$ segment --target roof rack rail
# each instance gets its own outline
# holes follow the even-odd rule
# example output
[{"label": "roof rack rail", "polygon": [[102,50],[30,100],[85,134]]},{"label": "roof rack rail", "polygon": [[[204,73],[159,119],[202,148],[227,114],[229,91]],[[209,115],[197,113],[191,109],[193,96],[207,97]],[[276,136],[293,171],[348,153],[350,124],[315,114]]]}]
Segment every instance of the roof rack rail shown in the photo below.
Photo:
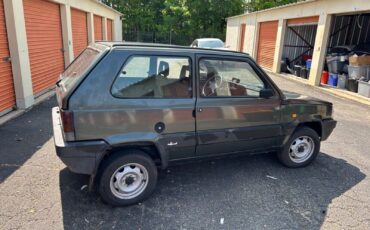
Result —
[{"label": "roof rack rail", "polygon": [[196,48],[188,46],[184,46],[168,44],[156,43],[151,43],[131,42],[124,42],[126,41],[120,42],[114,42],[98,41],[97,43],[103,44],[107,46],[114,47],[143,47],[162,48],[172,48],[197,51],[196,50],[200,51],[217,52],[228,53],[232,53],[241,55],[245,55],[249,56],[249,54],[247,53],[243,53],[236,51],[230,50],[212,49],[200,48]]}]

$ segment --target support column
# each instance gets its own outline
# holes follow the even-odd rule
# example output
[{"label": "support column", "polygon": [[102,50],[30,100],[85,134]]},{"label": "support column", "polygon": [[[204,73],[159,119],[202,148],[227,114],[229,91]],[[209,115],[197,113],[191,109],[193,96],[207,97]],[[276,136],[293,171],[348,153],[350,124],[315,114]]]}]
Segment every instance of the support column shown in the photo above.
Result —
[{"label": "support column", "polygon": [[4,9],[6,20],[7,31],[9,44],[9,48],[11,57],[12,68],[16,98],[16,102],[18,109],[25,109],[31,107],[34,103],[34,99],[30,65],[28,49],[27,38],[24,14],[23,0],[10,0],[12,1],[5,0],[4,3]]},{"label": "support column", "polygon": [[312,62],[309,78],[309,84],[314,85],[316,86],[320,84],[320,81],[324,64],[326,53],[328,40],[330,32],[330,28],[332,16],[333,15],[323,14],[321,15],[320,15],[318,24],[316,37],[315,40],[315,44],[313,53]]},{"label": "support column", "polygon": [[63,41],[64,57],[65,63],[65,67],[66,67],[73,61],[74,57],[73,47],[72,28],[71,13],[71,9],[69,5],[60,4],[62,27]]},{"label": "support column", "polygon": [[115,18],[114,22],[113,23],[114,28],[113,29],[113,40],[116,41],[121,41],[123,40],[122,27],[122,21],[125,20],[120,18],[123,16],[117,15]]},{"label": "support column", "polygon": [[272,70],[272,72],[276,73],[280,73],[282,55],[284,46],[285,33],[286,29],[286,20],[282,19],[279,19],[278,26],[276,42],[275,50],[274,59]]},{"label": "support column", "polygon": [[94,29],[94,14],[90,12],[88,13],[87,14],[87,18],[88,34],[88,43],[91,43],[95,42]]},{"label": "support column", "polygon": [[[116,30],[115,25],[116,21],[114,20],[112,20],[112,41],[116,41]],[[122,39],[121,40],[122,42]]]},{"label": "support column", "polygon": [[107,33],[107,19],[108,18],[104,17],[102,19],[102,26],[103,40],[106,41],[107,41],[107,36],[108,38]]},{"label": "support column", "polygon": [[257,14],[254,14],[252,21],[249,23],[252,25],[254,25],[254,29],[252,34],[249,35],[253,37],[252,46],[252,50],[250,54],[256,61],[257,57],[258,50],[259,36],[260,24],[257,20]]}]

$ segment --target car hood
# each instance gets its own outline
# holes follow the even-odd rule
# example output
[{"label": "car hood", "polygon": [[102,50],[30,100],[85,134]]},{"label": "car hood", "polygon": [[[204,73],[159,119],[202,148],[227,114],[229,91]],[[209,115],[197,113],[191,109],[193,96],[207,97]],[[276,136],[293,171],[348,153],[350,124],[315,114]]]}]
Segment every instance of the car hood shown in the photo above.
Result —
[{"label": "car hood", "polygon": [[292,92],[287,91],[283,91],[284,97],[285,95],[285,100],[289,102],[291,104],[313,104],[318,105],[316,104],[327,105],[332,105],[332,103],[315,98],[304,95],[299,94]]}]

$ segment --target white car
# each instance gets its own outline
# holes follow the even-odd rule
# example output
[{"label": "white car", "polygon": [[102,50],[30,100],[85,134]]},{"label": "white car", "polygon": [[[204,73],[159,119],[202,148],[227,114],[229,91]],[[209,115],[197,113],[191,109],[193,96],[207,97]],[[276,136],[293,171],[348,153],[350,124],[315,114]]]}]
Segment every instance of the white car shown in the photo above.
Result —
[{"label": "white car", "polygon": [[200,48],[214,49],[229,50],[227,46],[226,48],[225,45],[223,41],[219,39],[215,38],[201,38],[194,40],[192,44],[190,45],[191,47]]}]

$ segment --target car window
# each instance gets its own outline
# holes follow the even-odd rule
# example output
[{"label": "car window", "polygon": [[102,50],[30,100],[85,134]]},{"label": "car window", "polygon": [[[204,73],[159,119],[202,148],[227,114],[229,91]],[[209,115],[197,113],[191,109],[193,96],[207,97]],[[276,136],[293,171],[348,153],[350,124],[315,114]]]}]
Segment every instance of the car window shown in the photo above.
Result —
[{"label": "car window", "polygon": [[226,60],[204,59],[200,59],[199,65],[200,95],[203,97],[258,97],[261,90],[265,88],[265,84],[250,65],[249,63],[242,61]]},{"label": "car window", "polygon": [[62,85],[64,89],[69,90],[75,85],[87,70],[102,54],[104,50],[105,49],[97,45],[92,45],[84,50],[67,68],[61,75],[61,80],[60,85]]},{"label": "car window", "polygon": [[114,97],[129,98],[188,98],[192,97],[192,85],[190,59],[187,57],[151,56],[132,56],[125,63],[119,75],[116,79],[112,87],[112,93]]},{"label": "car window", "polygon": [[203,41],[199,41],[199,47],[206,48],[222,48],[224,47],[224,43],[220,40],[201,40]]}]

